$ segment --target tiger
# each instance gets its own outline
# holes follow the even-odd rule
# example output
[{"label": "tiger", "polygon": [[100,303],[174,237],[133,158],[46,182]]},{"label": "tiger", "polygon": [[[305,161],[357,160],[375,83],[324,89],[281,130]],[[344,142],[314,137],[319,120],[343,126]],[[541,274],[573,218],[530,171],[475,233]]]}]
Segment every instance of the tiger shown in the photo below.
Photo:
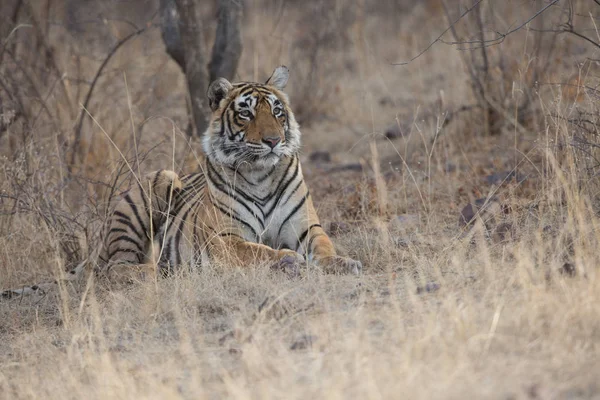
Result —
[{"label": "tiger", "polygon": [[[155,259],[161,271],[171,271],[181,265],[201,265],[212,261],[232,265],[244,266],[267,262],[273,265],[301,265],[309,261],[326,272],[359,274],[362,270],[362,262],[337,254],[333,244],[320,223],[308,188],[303,177],[299,157],[301,132],[284,90],[289,78],[289,69],[279,65],[264,84],[253,82],[230,83],[226,78],[218,78],[209,85],[207,96],[211,114],[209,125],[202,137],[204,160],[197,172],[179,177],[174,171],[162,170],[149,175],[147,181],[155,182],[148,189],[138,185],[136,193],[122,198],[110,220],[103,258],[107,264],[143,265]],[[160,208],[170,204],[168,214],[140,212],[149,209],[147,204],[136,204],[133,198],[146,199],[141,190],[163,193],[163,197],[156,200]],[[156,182],[163,182],[158,190]]]},{"label": "tiger", "polygon": [[289,68],[279,65],[264,84],[252,82],[231,83],[226,78],[218,78],[209,85],[207,97],[211,114],[208,126],[202,137],[203,159],[195,173],[179,176],[175,171],[161,170],[150,173],[120,197],[107,222],[100,258],[103,272],[127,275],[130,271],[167,274],[184,265],[199,266],[212,262],[242,267],[269,262],[273,267],[293,270],[309,262],[327,273],[360,275],[363,267],[360,261],[338,255],[331,240],[321,225],[303,175],[299,157],[301,133],[284,89],[289,81]]}]

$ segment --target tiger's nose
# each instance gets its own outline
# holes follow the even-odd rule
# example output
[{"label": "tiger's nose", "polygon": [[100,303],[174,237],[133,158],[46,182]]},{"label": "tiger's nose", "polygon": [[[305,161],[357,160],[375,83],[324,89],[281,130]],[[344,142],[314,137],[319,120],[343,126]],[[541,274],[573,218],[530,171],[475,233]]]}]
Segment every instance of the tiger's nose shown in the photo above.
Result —
[{"label": "tiger's nose", "polygon": [[267,137],[262,139],[263,142],[266,143],[272,150],[281,140],[281,139],[278,135],[277,137]]}]

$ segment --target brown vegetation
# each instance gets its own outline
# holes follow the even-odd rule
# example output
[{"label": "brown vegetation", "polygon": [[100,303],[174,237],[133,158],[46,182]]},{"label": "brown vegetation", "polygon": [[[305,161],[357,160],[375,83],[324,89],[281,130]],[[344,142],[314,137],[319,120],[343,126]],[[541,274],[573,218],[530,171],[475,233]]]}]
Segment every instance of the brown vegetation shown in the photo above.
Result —
[{"label": "brown vegetation", "polygon": [[[432,42],[474,2],[389,0],[355,2],[312,0],[300,2],[263,0],[245,3],[241,60],[234,80],[264,80],[276,64],[291,67],[289,94],[303,130],[303,168],[320,216],[340,251],[364,263],[362,277],[322,275],[308,267],[297,280],[260,266],[245,270],[214,267],[182,272],[171,278],[112,289],[90,279],[64,285],[45,296],[0,301],[0,398],[330,398],[597,398],[600,394],[600,326],[598,136],[598,62],[600,5],[589,1],[482,1],[428,50],[404,66]],[[159,168],[192,171],[200,155],[197,141],[184,133],[188,123],[186,83],[182,71],[165,50],[157,20],[158,0],[114,2],[41,0],[19,2],[19,10],[0,7],[0,289],[58,278],[70,267],[95,254],[107,201],[136,175]],[[215,39],[217,6],[208,2],[202,10],[206,46]],[[73,154],[74,131],[81,120],[81,144]],[[549,4],[541,15],[507,35]],[[98,68],[113,53],[100,75]]]}]

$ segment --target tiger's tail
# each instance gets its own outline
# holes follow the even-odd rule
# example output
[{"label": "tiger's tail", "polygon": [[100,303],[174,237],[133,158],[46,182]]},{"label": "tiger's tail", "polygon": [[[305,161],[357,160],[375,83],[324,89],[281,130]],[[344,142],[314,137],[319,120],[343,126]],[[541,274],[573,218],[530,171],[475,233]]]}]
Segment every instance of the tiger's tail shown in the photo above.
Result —
[{"label": "tiger's tail", "polygon": [[86,270],[89,264],[86,258],[65,274],[66,275],[58,280],[56,280],[45,282],[39,284],[4,290],[5,291],[0,292],[0,299],[5,299],[5,300],[24,297],[27,296],[36,295],[41,296],[46,294],[50,290],[58,286],[60,281],[63,282],[70,282],[78,280]]}]

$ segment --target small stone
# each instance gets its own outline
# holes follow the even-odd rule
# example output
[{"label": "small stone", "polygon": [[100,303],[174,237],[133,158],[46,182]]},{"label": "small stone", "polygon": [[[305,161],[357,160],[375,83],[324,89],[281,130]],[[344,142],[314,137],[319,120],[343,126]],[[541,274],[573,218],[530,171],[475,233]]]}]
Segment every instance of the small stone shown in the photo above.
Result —
[{"label": "small stone", "polygon": [[362,164],[358,163],[350,163],[348,164],[337,165],[328,169],[328,172],[332,173],[335,172],[350,171],[354,171],[359,172],[363,170],[363,168]]},{"label": "small stone", "polygon": [[296,351],[299,350],[304,350],[312,347],[313,343],[316,341],[317,337],[312,335],[302,335],[292,343],[291,347],[290,345],[290,350]]},{"label": "small stone", "polygon": [[318,150],[320,151],[315,151],[310,154],[308,159],[312,162],[330,163],[331,161],[331,156],[330,152],[326,151],[324,151]]},{"label": "small stone", "polygon": [[475,218],[476,212],[475,208],[472,204],[468,204],[461,210],[458,223],[460,227],[464,227],[470,224],[473,219]]},{"label": "small stone", "polygon": [[408,247],[411,242],[410,239],[402,237],[397,237],[393,239],[393,243],[398,247]]},{"label": "small stone", "polygon": [[506,214],[510,212],[510,208],[508,207],[501,206],[497,198],[493,197],[489,198],[480,198],[476,199],[473,203],[468,204],[462,209],[460,214],[458,224],[460,228],[465,227],[471,225],[474,219],[478,212],[481,216],[482,212],[490,212],[493,214],[497,213],[502,212]]},{"label": "small stone", "polygon": [[382,106],[390,105],[394,105],[394,102],[392,98],[388,96],[384,96],[379,99],[379,104]]},{"label": "small stone", "polygon": [[568,277],[573,277],[575,276],[577,271],[575,265],[571,263],[567,262],[562,265],[558,270],[561,275],[570,276]]},{"label": "small stone", "polygon": [[506,222],[498,225],[495,229],[493,234],[493,238],[494,242],[499,243],[505,242],[510,240],[515,237],[515,229],[511,223]]},{"label": "small stone", "polygon": [[416,291],[417,294],[428,293],[432,293],[437,291],[440,289],[441,285],[435,282],[429,282],[422,286],[418,287]]},{"label": "small stone", "polygon": [[350,227],[347,223],[343,222],[339,221],[341,222],[331,222],[329,225],[329,232],[330,236],[336,236],[347,233],[350,231]]},{"label": "small stone", "polygon": [[504,171],[490,174],[485,177],[486,183],[491,184],[498,185],[504,183],[510,182],[514,179],[519,184],[525,181],[527,177],[520,174],[513,170],[514,171]]},{"label": "small stone", "polygon": [[400,126],[396,123],[394,123],[387,128],[384,133],[384,136],[389,139],[396,139],[404,136],[404,134]]}]

